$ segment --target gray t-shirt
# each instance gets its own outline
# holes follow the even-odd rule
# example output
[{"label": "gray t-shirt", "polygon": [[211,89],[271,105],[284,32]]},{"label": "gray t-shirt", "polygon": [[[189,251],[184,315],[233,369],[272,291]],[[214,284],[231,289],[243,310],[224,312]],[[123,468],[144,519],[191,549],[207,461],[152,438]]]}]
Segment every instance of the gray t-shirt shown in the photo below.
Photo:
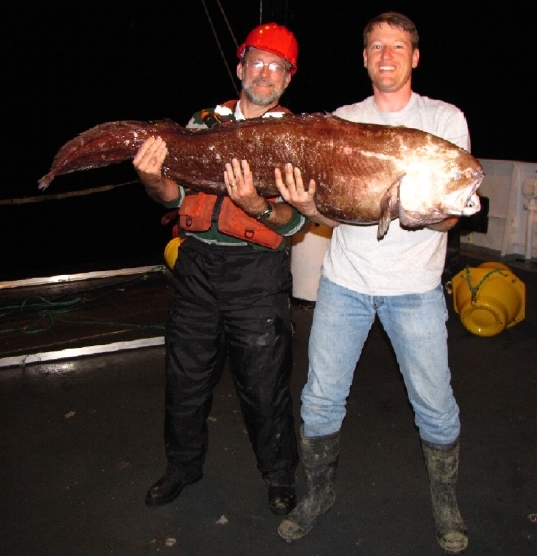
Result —
[{"label": "gray t-shirt", "polygon": [[[324,258],[322,274],[335,283],[357,292],[369,295],[401,295],[428,291],[439,285],[444,266],[447,238],[447,234],[428,229],[406,230],[400,227],[398,220],[393,220],[386,235],[381,241],[377,240],[377,225],[350,225],[342,224],[334,230],[330,244]],[[467,123],[463,113],[456,107],[443,101],[435,100],[413,93],[407,105],[399,112],[381,112],[376,105],[372,96],[361,102],[338,108],[333,114],[353,122],[405,126],[426,131],[449,141],[469,151],[470,143]]]}]

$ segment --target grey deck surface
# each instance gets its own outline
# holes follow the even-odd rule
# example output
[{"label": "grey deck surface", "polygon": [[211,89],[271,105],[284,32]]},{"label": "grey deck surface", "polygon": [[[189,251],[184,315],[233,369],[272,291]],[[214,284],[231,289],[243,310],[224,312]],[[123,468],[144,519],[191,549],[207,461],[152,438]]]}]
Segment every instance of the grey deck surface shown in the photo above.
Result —
[{"label": "grey deck surface", "polygon": [[[276,535],[279,518],[268,511],[266,485],[261,481],[245,431],[230,373],[226,372],[217,388],[209,422],[210,446],[202,481],[185,489],[179,498],[164,507],[148,509],[144,504],[145,491],[164,469],[163,439],[163,346],[0,369],[0,556],[85,556],[165,554],[187,556],[347,556],[431,556],[443,554],[434,538],[427,479],[412,415],[391,349],[379,324],[374,325],[357,368],[343,428],[336,503],[304,540],[289,546]],[[526,320],[492,338],[482,338],[466,332],[450,305],[449,340],[453,385],[461,410],[462,429],[459,504],[471,536],[467,555],[529,556],[537,553],[537,524],[529,518],[537,509],[537,272],[513,269],[527,287]],[[151,283],[115,287],[114,293],[97,301],[93,316],[121,323],[163,325],[170,292],[165,276]],[[109,325],[92,329],[80,323],[38,334],[3,335],[1,356],[77,344],[81,338],[98,337],[97,343],[151,333],[123,326],[108,331]],[[307,344],[312,314],[311,309],[293,305],[293,319],[295,323],[293,391],[298,430],[300,392],[307,373]],[[304,472],[298,468],[298,492],[304,492]],[[172,547],[165,546],[168,538],[177,540]]]}]

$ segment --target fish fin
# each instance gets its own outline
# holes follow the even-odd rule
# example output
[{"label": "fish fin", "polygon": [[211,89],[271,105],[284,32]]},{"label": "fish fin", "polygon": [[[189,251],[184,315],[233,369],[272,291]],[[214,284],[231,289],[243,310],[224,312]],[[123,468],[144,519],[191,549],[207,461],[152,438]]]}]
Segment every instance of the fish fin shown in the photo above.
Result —
[{"label": "fish fin", "polygon": [[381,213],[378,226],[377,239],[380,240],[385,236],[388,231],[391,220],[398,215],[399,207],[399,186],[404,176],[404,173],[394,181],[386,191],[380,202]]},{"label": "fish fin", "polygon": [[377,233],[377,239],[380,240],[385,236],[389,228],[391,220],[389,210],[383,210],[379,221]]}]

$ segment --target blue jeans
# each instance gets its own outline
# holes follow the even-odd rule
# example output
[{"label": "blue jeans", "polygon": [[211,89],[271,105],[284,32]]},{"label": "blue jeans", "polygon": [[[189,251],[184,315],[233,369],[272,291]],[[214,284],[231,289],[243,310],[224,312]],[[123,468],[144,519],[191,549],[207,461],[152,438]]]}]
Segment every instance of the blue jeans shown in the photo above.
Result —
[{"label": "blue jeans", "polygon": [[309,344],[309,368],[307,384],[303,388],[301,413],[306,437],[327,435],[339,431],[346,413],[346,403],[356,366],[364,344],[377,314],[392,343],[415,416],[415,423],[423,440],[436,444],[449,444],[457,439],[460,431],[459,410],[450,385],[451,376],[448,364],[446,319],[448,314],[441,285],[426,293],[391,296],[369,296],[350,290],[322,277],[318,292]]}]

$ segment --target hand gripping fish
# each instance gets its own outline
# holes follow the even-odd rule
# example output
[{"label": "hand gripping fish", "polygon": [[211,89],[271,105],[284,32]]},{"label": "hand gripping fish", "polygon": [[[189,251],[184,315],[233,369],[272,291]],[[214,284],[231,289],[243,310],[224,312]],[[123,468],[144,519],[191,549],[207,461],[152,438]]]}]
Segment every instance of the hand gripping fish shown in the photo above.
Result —
[{"label": "hand gripping fish", "polygon": [[40,189],[46,189],[55,176],[76,171],[106,166],[133,158],[141,144],[150,136],[161,136],[169,150],[162,169],[164,175],[189,188],[215,194],[226,194],[223,178],[224,165],[234,158],[248,160],[253,173],[254,185],[260,195],[268,197],[280,194],[275,186],[274,168],[281,168],[288,162],[300,169],[306,184],[312,177],[317,183],[315,199],[319,212],[332,219],[349,224],[378,224],[378,239],[384,236],[392,219],[399,218],[401,226],[413,228],[439,222],[449,215],[470,215],[479,211],[480,205],[476,191],[484,176],[480,163],[466,151],[434,135],[411,128],[354,123],[331,115],[319,114],[303,114],[272,118],[255,118],[205,130],[188,130],[170,120],[156,122],[128,121],[108,122],[85,131],[64,145],[56,155],[50,171],[38,181]]}]

